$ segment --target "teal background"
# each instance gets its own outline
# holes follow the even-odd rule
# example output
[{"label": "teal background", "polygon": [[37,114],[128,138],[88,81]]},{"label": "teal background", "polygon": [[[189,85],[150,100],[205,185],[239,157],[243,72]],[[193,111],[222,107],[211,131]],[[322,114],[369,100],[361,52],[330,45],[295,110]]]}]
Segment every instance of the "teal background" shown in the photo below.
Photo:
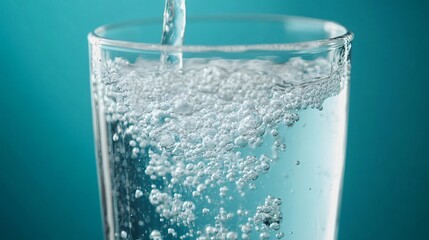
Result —
[{"label": "teal background", "polygon": [[[102,239],[102,234],[93,141],[90,99],[88,59],[86,34],[101,24],[142,17],[161,17],[164,4],[162,0],[94,0],[90,1],[40,0],[1,0],[0,6],[0,239],[74,239],[87,240]],[[350,1],[320,0],[188,0],[188,14],[223,13],[245,12],[250,13],[282,13],[329,19],[342,23],[356,34],[353,46],[353,62],[347,159],[339,234],[339,240],[429,239],[429,142],[427,136],[429,132],[428,68],[429,47],[429,29],[428,25],[429,1],[409,0],[372,0]]]}]

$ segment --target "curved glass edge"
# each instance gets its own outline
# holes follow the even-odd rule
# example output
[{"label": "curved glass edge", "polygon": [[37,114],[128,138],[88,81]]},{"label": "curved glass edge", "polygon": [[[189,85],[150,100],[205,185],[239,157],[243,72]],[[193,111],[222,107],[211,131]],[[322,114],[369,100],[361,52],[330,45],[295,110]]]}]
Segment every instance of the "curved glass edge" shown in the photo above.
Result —
[{"label": "curved glass edge", "polygon": [[335,37],[318,40],[292,43],[278,44],[263,44],[241,45],[220,45],[216,46],[190,45],[176,46],[126,41],[110,39],[102,37],[99,34],[110,29],[137,23],[144,24],[156,23],[156,19],[144,20],[138,20],[100,26],[88,34],[88,40],[91,45],[99,46],[101,45],[115,48],[132,50],[137,51],[149,51],[184,52],[231,52],[262,51],[284,51],[301,53],[302,52],[309,53],[320,52],[329,49],[334,49],[352,42],[354,34],[338,23],[321,19],[284,15],[236,15],[232,16],[227,15],[223,16],[195,17],[188,18],[193,20],[240,19],[264,18],[270,20],[284,21],[292,19],[324,23],[324,29],[328,32],[340,29],[344,34]]}]

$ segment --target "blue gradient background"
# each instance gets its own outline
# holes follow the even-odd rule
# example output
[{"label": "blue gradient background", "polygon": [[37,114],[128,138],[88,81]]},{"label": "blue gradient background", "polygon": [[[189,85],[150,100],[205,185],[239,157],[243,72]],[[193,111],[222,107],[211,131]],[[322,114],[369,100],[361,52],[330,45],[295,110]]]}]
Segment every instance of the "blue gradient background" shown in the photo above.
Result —
[{"label": "blue gradient background", "polygon": [[[90,1],[40,0],[0,0],[0,239],[36,239],[87,240],[102,239],[102,235],[93,142],[90,100],[88,59],[86,35],[89,31],[102,24],[148,16],[161,17],[164,4],[162,0],[94,0]],[[356,34],[354,42],[348,147],[339,240],[429,239],[429,212],[429,110],[428,89],[429,29],[428,25],[429,1],[373,0],[349,1],[319,0],[188,0],[188,14],[223,13],[245,12],[250,13],[283,13],[329,19],[342,23]]]}]

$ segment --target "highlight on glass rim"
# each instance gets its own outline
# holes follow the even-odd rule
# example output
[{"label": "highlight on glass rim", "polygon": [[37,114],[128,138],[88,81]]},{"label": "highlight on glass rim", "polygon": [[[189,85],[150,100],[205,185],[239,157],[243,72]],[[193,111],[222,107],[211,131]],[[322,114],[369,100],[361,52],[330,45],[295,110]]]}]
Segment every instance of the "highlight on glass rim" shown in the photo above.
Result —
[{"label": "highlight on glass rim", "polygon": [[[342,26],[331,21],[280,15],[239,15],[192,18],[187,16],[185,0],[166,0],[163,21],[145,20],[102,26],[89,34],[92,97],[98,173],[103,210],[105,240],[182,239],[276,239],[299,240],[336,240],[337,225],[344,165],[350,73],[350,54],[353,35]],[[159,26],[160,36],[144,34]]]}]

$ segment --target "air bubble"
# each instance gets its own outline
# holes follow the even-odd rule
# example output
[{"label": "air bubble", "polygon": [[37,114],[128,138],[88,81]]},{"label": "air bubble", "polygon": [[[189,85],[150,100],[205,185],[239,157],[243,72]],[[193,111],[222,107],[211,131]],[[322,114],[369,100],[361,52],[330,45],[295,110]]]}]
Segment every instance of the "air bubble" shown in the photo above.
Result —
[{"label": "air bubble", "polygon": [[115,142],[119,140],[119,138],[118,134],[115,133],[112,138],[114,140],[112,141],[116,141]]},{"label": "air bubble", "polygon": [[143,196],[143,192],[140,190],[136,190],[135,193],[135,198],[139,198]]},{"label": "air bubble", "polygon": [[222,186],[224,187],[221,187],[219,191],[220,191],[219,195],[222,197],[225,197],[226,196],[228,191],[229,191],[229,188],[226,186]]},{"label": "air bubble", "polygon": [[276,234],[276,238],[279,239],[283,238],[285,235],[283,232],[278,233]]},{"label": "air bubble", "polygon": [[132,152],[135,156],[136,155],[140,152],[140,149],[138,148],[133,148]]},{"label": "air bubble", "polygon": [[276,222],[272,223],[271,223],[269,227],[274,230],[279,230],[280,229],[280,225]]},{"label": "air bubble", "polygon": [[209,136],[206,136],[203,140],[203,144],[207,149],[211,149],[215,148],[216,144],[213,139]]},{"label": "air bubble", "polygon": [[262,162],[261,165],[262,170],[267,171],[270,169],[270,164],[266,162]]},{"label": "air bubble", "polygon": [[170,228],[168,228],[167,233],[173,235],[174,238],[177,234],[175,230],[176,229]]},{"label": "air bubble", "polygon": [[210,210],[207,208],[203,208],[202,213],[204,214],[202,215],[207,215],[208,214]]},{"label": "air bubble", "polygon": [[157,230],[153,230],[150,234],[149,238],[153,240],[162,240],[162,236],[160,232]]},{"label": "air bubble", "polygon": [[175,102],[175,112],[179,114],[187,115],[192,114],[193,110],[193,108],[191,104],[186,100],[182,99],[180,99]]},{"label": "air bubble", "polygon": [[299,122],[299,118],[298,114],[294,113],[287,113],[284,117],[284,122],[286,125],[286,126],[290,127],[295,124],[298,120]]},{"label": "air bubble", "polygon": [[267,232],[264,232],[260,233],[260,239],[262,240],[266,240],[270,238],[270,234]]},{"label": "air bubble", "polygon": [[205,230],[206,232],[206,233],[210,234],[214,234],[216,232],[216,228],[215,228],[211,226],[207,226]]},{"label": "air bubble", "polygon": [[282,200],[279,198],[275,198],[273,201],[273,202],[275,205],[280,206],[282,204]]},{"label": "air bubble", "polygon": [[200,192],[204,191],[206,189],[206,185],[204,184],[199,184],[197,187],[197,191]]},{"label": "air bubble", "polygon": [[251,225],[248,223],[244,224],[241,228],[241,231],[244,233],[250,233],[252,230],[252,225]]},{"label": "air bubble", "polygon": [[174,139],[171,136],[167,134],[163,136],[162,136],[159,142],[160,147],[165,148],[169,148],[173,147],[173,146],[175,143]]},{"label": "air bubble", "polygon": [[272,132],[270,132],[272,136],[277,137],[279,134],[278,130],[274,129],[272,130],[270,131]]},{"label": "air bubble", "polygon": [[226,239],[229,240],[236,240],[237,238],[237,234],[234,232],[228,232],[226,236]]},{"label": "air bubble", "polygon": [[238,147],[245,147],[247,145],[247,141],[246,140],[243,136],[240,136],[238,137],[234,140],[234,142]]}]

